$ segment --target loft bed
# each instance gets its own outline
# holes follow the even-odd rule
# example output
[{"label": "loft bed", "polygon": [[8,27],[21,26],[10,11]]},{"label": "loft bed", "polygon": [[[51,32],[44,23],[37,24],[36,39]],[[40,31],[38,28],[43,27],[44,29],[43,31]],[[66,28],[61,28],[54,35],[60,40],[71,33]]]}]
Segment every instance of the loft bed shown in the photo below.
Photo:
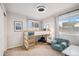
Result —
[{"label": "loft bed", "polygon": [[50,31],[25,31],[23,32],[24,44],[25,48],[28,49],[33,46],[35,46],[38,42],[38,38],[42,36],[46,37],[45,38],[46,40],[49,35],[50,37]]}]

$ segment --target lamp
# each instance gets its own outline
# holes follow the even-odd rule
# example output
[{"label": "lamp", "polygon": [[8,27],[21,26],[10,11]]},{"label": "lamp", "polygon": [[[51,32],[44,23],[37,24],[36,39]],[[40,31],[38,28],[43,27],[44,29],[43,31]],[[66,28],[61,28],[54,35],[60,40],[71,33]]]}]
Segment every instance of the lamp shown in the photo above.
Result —
[{"label": "lamp", "polygon": [[46,7],[44,6],[37,6],[37,11],[40,12],[45,12],[46,11]]}]

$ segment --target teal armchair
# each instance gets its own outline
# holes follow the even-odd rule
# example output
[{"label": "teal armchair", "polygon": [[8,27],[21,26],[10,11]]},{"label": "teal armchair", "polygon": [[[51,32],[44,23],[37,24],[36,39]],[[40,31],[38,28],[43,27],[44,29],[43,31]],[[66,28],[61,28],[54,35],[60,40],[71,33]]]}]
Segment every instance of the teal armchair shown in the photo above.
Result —
[{"label": "teal armchair", "polygon": [[56,40],[52,41],[51,46],[52,48],[58,51],[62,51],[69,46],[69,40],[67,40],[59,38],[55,38],[55,39]]}]

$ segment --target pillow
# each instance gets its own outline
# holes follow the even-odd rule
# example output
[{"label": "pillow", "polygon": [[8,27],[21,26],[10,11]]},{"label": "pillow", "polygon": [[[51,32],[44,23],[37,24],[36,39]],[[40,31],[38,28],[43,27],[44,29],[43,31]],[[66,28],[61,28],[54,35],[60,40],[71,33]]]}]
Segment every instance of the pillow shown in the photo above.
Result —
[{"label": "pillow", "polygon": [[65,46],[66,47],[67,47],[67,43],[65,42],[60,43]]}]

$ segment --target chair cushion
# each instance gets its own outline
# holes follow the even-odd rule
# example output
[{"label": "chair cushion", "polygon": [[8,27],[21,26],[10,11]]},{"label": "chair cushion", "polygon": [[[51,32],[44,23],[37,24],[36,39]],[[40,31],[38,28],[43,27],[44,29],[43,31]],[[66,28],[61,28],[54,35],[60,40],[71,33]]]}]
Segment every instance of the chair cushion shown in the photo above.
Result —
[{"label": "chair cushion", "polygon": [[61,45],[57,44],[56,44],[53,46],[58,48],[59,47],[60,49]]},{"label": "chair cushion", "polygon": [[65,45],[63,46],[67,47],[67,42],[61,42],[61,45]]},{"label": "chair cushion", "polygon": [[61,51],[65,49],[65,46],[60,44],[59,46],[59,44],[55,44],[53,48],[59,51]]}]

